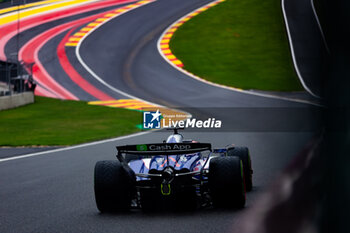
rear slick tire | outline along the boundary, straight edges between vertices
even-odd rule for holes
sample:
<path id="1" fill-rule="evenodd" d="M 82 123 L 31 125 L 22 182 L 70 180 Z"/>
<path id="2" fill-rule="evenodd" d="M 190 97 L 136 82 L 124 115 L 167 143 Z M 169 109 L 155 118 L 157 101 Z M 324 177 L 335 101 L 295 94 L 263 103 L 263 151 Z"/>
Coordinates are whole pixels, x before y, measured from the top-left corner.
<path id="1" fill-rule="evenodd" d="M 131 201 L 134 195 L 135 191 L 135 178 L 132 174 L 128 173 L 119 161 L 100 161 L 95 164 L 94 181 L 95 199 L 98 210 L 102 213 L 107 212 L 112 212 L 125 211 L 129 210 L 131 205 Z"/>
<path id="2" fill-rule="evenodd" d="M 246 202 L 245 189 L 243 173 L 243 166 L 242 162 L 238 157 L 232 156 L 227 156 L 223 157 L 217 157 L 210 160 L 208 181 L 209 183 L 209 189 L 212 199 L 213 204 L 215 207 L 232 208 L 243 208 Z"/>

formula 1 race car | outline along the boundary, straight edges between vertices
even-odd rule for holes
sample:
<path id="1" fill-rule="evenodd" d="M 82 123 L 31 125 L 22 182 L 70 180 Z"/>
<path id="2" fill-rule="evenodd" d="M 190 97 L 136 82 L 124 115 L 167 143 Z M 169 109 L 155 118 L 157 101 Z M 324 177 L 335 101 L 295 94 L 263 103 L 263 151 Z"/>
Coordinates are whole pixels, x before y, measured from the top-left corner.
<path id="1" fill-rule="evenodd" d="M 163 143 L 117 146 L 117 160 L 97 162 L 95 166 L 94 183 L 95 196 L 97 207 L 100 212 L 111 212 L 128 210 L 133 207 L 145 210 L 170 209 L 193 210 L 199 207 L 212 206 L 228 208 L 240 208 L 244 207 L 246 200 L 245 194 L 252 189 L 252 166 L 248 148 L 231 146 L 212 150 L 210 143 L 201 143 L 190 140 L 184 140 L 182 135 L 178 133 L 178 129 L 174 129 L 174 133 Z"/>

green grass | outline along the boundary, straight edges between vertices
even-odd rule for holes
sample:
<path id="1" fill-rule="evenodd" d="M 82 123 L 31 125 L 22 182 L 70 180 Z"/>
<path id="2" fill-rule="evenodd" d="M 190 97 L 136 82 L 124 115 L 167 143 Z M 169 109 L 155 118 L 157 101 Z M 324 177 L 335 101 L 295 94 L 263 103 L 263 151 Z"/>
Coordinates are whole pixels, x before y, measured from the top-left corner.
<path id="1" fill-rule="evenodd" d="M 133 111 L 122 109 L 111 108 L 100 106 L 93 106 L 81 101 L 65 101 L 41 97 L 36 97 L 36 103 L 13 109 L 0 111 L 0 120 L 1 124 L 0 133 L 0 146 L 15 146 L 38 145 L 69 145 L 98 140 L 129 134 L 140 130 L 135 126 L 141 122 L 141 113 L 137 111 Z"/>
<path id="2" fill-rule="evenodd" d="M 184 64 L 185 69 L 209 81 L 245 89 L 254 89 L 280 91 L 297 91 L 303 89 L 295 73 L 291 57 L 281 9 L 280 1 L 272 0 L 228 0 L 198 15 L 179 28 L 170 42 L 170 47 L 173 52 Z"/>

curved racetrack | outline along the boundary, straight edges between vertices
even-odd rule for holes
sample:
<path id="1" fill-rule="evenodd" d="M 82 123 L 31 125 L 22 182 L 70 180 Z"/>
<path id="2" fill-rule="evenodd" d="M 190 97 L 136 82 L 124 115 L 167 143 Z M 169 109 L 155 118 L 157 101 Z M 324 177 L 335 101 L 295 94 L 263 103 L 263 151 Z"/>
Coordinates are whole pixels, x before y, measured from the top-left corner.
<path id="1" fill-rule="evenodd" d="M 96 28 L 76 46 L 64 45 L 70 37 L 90 23 L 110 11 L 131 4 L 125 1 L 104 1 L 104 5 L 92 7 L 83 12 L 63 16 L 56 19 L 57 13 L 51 21 L 29 27 L 20 33 L 20 57 L 27 62 L 36 62 L 34 76 L 42 83 L 37 94 L 69 99 L 78 99 L 88 101 L 98 100 L 139 98 L 153 103 L 171 107 L 192 108 L 192 115 L 214 116 L 228 123 L 247 125 L 263 118 L 262 124 L 279 121 L 279 117 L 269 113 L 266 117 L 259 118 L 244 111 L 232 122 L 234 116 L 218 110 L 227 109 L 290 109 L 310 109 L 311 105 L 274 98 L 268 98 L 215 87 L 191 78 L 170 66 L 157 51 L 157 41 L 164 30 L 177 19 L 210 1 L 206 0 L 158 0 L 131 10 L 112 19 Z M 133 137 L 54 152 L 36 156 L 5 161 L 0 161 L 0 232 L 234 232 L 239 224 L 244 210 L 233 211 L 209 209 L 201 210 L 191 213 L 167 213 L 145 214 L 139 211 L 115 215 L 100 215 L 95 206 L 93 192 L 93 169 L 96 161 L 106 159 L 115 159 L 115 146 L 121 144 L 160 142 L 167 136 L 165 132 L 154 132 Z M 289 114 L 284 121 L 293 122 L 292 127 L 285 131 L 267 127 L 262 130 L 247 127 L 239 132 L 230 130 L 226 132 L 184 132 L 185 137 L 213 143 L 214 147 L 223 146 L 233 143 L 248 146 L 251 151 L 254 173 L 254 187 L 247 197 L 247 208 L 253 206 L 259 193 L 271 183 L 293 157 L 313 135 L 309 130 L 301 130 L 300 125 L 311 124 L 312 118 L 296 118 Z M 3 43 L 3 55 L 9 59 L 16 48 L 16 36 Z"/>

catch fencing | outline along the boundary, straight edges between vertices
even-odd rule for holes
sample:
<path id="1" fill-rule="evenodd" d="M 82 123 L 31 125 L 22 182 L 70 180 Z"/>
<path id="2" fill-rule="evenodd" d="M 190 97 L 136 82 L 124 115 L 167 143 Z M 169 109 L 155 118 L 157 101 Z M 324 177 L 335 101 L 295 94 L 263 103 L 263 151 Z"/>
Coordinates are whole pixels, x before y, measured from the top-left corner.
<path id="1" fill-rule="evenodd" d="M 27 91 L 34 91 L 36 85 L 32 77 L 32 70 L 33 64 L 25 63 L 22 61 L 18 61 L 19 42 L 20 38 L 19 34 L 20 30 L 20 26 L 19 22 L 20 18 L 18 17 L 17 21 L 18 21 L 17 35 L 16 48 L 9 56 L 10 58 L 5 61 L 0 61 L 0 96 L 10 95 L 15 94 L 21 93 Z M 0 0 L 0 9 L 9 9 L 9 13 L 11 14 L 15 12 L 19 13 L 21 9 L 20 6 L 25 4 L 28 2 L 33 2 L 37 0 Z M 15 7 L 13 9 L 10 7 Z"/>
<path id="2" fill-rule="evenodd" d="M 16 94 L 28 91 L 35 91 L 36 84 L 32 77 L 32 68 L 34 63 L 29 64 L 27 63 L 7 60 L 6 62 L 0 60 L 0 96 Z"/>

